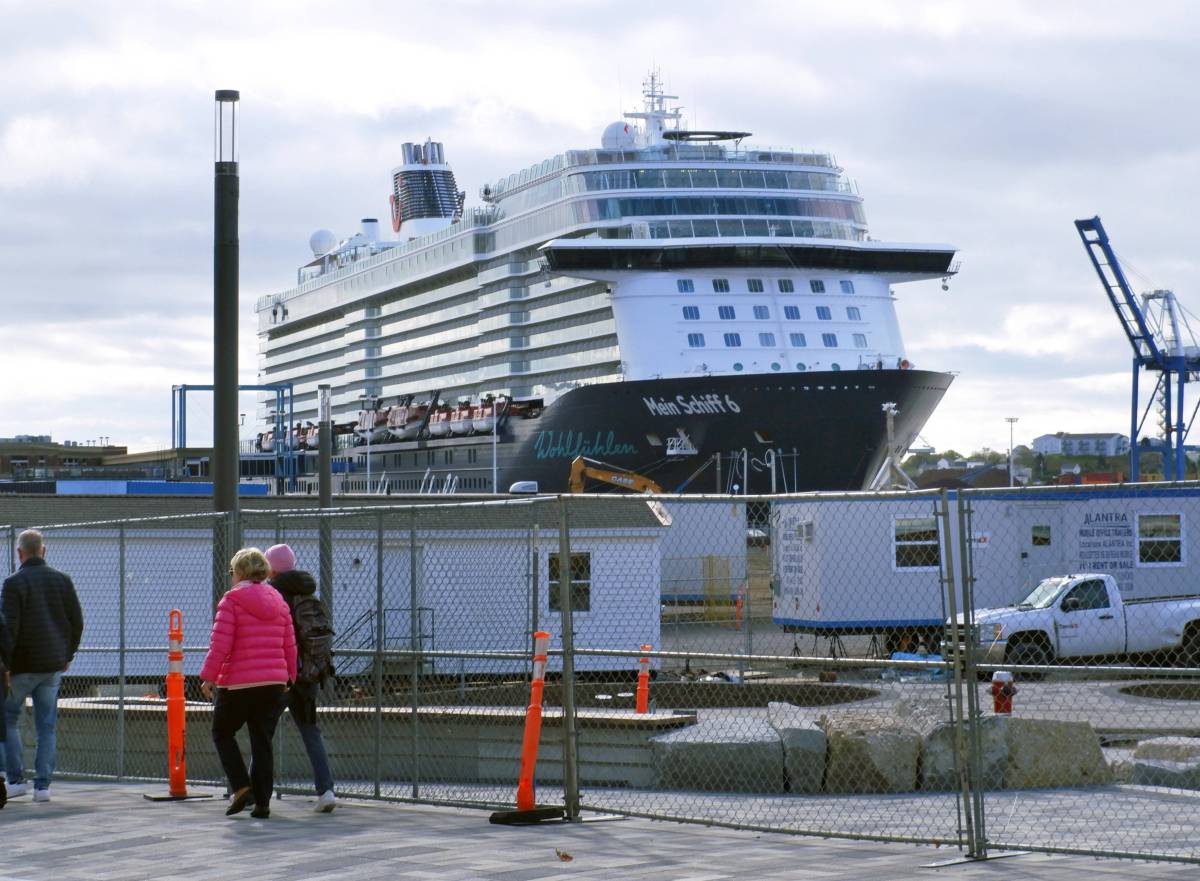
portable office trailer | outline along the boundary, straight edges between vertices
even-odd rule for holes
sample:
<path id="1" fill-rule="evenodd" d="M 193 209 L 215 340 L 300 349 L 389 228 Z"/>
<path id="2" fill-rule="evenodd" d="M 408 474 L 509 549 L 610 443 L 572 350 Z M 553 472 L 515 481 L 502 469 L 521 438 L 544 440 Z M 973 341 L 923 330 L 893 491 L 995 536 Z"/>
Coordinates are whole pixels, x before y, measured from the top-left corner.
<path id="1" fill-rule="evenodd" d="M 671 518 L 671 528 L 664 531 L 661 544 L 661 600 L 667 604 L 690 604 L 706 602 L 733 602 L 747 579 L 747 503 L 734 498 L 671 501 L 662 503 Z M 765 502 L 752 502 L 748 504 L 765 506 Z"/>
<path id="2" fill-rule="evenodd" d="M 332 521 L 334 657 L 341 676 L 363 675 L 372 668 L 373 658 L 346 652 L 372 652 L 378 643 L 381 608 L 384 650 L 409 650 L 415 643 L 424 651 L 529 653 L 534 629 L 549 630 L 553 649 L 561 646 L 557 516 L 547 505 L 547 527 L 515 512 L 458 507 L 420 509 L 410 532 L 407 515 L 359 514 Z M 165 674 L 168 611 L 182 610 L 186 642 L 185 673 L 198 674 L 211 627 L 213 603 L 212 529 L 189 520 L 166 525 L 147 522 L 108 526 L 56 527 L 45 531 L 51 562 L 73 577 L 86 620 L 83 643 L 69 676 L 112 680 L 121 674 L 142 678 Z M 636 650 L 643 643 L 659 645 L 661 542 L 664 524 L 644 499 L 573 513 L 570 530 L 576 647 Z M 299 568 L 319 572 L 319 534 L 311 513 L 272 520 L 272 528 L 245 527 L 242 543 L 263 548 L 283 539 L 295 548 Z M 425 660 L 423 672 L 443 674 L 513 673 L 527 670 L 528 660 L 441 657 Z M 624 658 L 582 656 L 575 661 L 577 670 L 633 669 L 634 662 Z M 415 629 L 411 613 L 414 564 L 417 581 Z M 225 566 L 220 565 L 220 589 L 227 588 Z M 549 669 L 560 669 L 562 660 L 552 656 Z M 404 659 L 386 662 L 391 667 L 409 666 Z"/>
<path id="3" fill-rule="evenodd" d="M 1200 595 L 1200 582 L 1189 565 L 1200 556 L 1200 485 L 1144 485 L 1056 487 L 946 494 L 950 512 L 948 521 L 935 515 L 939 494 L 894 494 L 828 498 L 793 497 L 772 503 L 773 613 L 775 622 L 790 631 L 822 633 L 934 634 L 947 617 L 949 606 L 943 584 L 944 551 L 948 541 L 957 572 L 961 571 L 959 501 L 966 506 L 974 608 L 1002 607 L 1018 602 L 1045 576 L 1085 571 L 1113 574 L 1125 599 Z M 955 591 L 962 591 L 961 579 L 955 576 Z"/>

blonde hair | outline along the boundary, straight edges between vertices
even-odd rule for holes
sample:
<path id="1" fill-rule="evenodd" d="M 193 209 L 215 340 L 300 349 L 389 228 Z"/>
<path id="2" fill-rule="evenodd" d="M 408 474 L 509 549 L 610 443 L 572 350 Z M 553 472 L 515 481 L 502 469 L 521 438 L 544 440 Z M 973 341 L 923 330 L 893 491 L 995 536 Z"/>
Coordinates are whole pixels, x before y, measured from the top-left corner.
<path id="1" fill-rule="evenodd" d="M 265 556 L 261 550 L 255 547 L 249 547 L 238 551 L 232 558 L 230 566 L 238 582 L 245 581 L 260 582 L 266 580 L 270 573 L 270 566 Z"/>

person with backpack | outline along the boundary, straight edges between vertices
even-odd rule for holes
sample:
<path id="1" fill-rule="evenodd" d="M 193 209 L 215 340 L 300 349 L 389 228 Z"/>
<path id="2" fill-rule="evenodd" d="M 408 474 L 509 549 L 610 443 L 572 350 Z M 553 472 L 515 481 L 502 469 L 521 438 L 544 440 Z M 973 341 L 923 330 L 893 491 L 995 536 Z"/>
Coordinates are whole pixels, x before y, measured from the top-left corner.
<path id="1" fill-rule="evenodd" d="M 313 770 L 317 798 L 314 813 L 331 813 L 337 805 L 333 779 L 322 735 L 317 722 L 316 699 L 323 682 L 334 674 L 332 658 L 332 642 L 333 632 L 325 605 L 316 595 L 317 586 L 311 574 L 296 568 L 296 555 L 288 544 L 276 544 L 265 552 L 271 570 L 269 581 L 285 599 L 291 611 L 298 651 L 297 678 L 287 696 L 289 709 L 305 747 Z"/>

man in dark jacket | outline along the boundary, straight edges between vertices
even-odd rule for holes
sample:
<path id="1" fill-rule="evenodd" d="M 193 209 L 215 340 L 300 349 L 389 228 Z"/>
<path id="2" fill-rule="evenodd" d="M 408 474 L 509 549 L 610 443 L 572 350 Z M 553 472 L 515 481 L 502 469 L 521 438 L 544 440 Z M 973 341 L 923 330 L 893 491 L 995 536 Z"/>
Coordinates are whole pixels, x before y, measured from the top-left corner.
<path id="1" fill-rule="evenodd" d="M 265 553 L 271 569 L 269 581 L 284 597 L 292 614 L 297 644 L 297 679 L 287 693 L 288 707 L 308 754 L 314 775 L 314 787 L 318 797 L 313 811 L 320 813 L 331 813 L 337 804 L 333 780 L 323 739 L 317 722 L 316 699 L 322 683 L 332 672 L 331 650 L 332 634 L 327 610 L 316 594 L 316 583 L 310 573 L 296 569 L 296 555 L 287 543 L 270 547 Z"/>
<path id="2" fill-rule="evenodd" d="M 21 564 L 17 572 L 4 581 L 0 603 L 7 626 L 9 643 L 9 693 L 5 702 L 6 741 L 5 752 L 9 797 L 24 795 L 27 790 L 22 763 L 23 754 L 18 722 L 27 697 L 32 695 L 37 739 L 33 797 L 35 801 L 50 801 L 50 783 L 56 760 L 56 715 L 58 694 L 62 676 L 75 656 L 83 631 L 82 613 L 72 581 L 68 576 L 46 564 L 42 535 L 34 529 L 19 534 L 17 550 Z"/>

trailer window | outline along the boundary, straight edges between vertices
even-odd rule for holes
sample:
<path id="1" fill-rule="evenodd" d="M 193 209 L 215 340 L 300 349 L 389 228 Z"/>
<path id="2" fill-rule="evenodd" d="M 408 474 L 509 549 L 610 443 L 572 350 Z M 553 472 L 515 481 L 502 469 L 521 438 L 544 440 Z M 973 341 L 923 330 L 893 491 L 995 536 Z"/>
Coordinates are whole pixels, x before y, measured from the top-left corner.
<path id="1" fill-rule="evenodd" d="M 1051 527 L 1048 525 L 1032 525 L 1031 545 L 1036 547 L 1041 546 L 1050 546 L 1052 542 L 1051 539 Z"/>
<path id="2" fill-rule="evenodd" d="M 571 603 L 573 612 L 590 612 L 590 590 L 591 586 L 590 567 L 590 553 L 571 553 L 570 559 Z M 556 554 L 549 556 L 548 600 L 550 611 L 561 611 L 560 586 L 560 575 L 561 569 L 560 556 Z"/>
<path id="3" fill-rule="evenodd" d="M 1138 524 L 1138 565 L 1148 566 L 1159 565 L 1179 565 L 1183 563 L 1182 524 L 1182 514 L 1139 514 L 1137 518 Z"/>
<path id="4" fill-rule="evenodd" d="M 896 518 L 894 522 L 894 561 L 896 569 L 937 568 L 940 563 L 940 554 L 936 519 L 931 518 Z"/>

